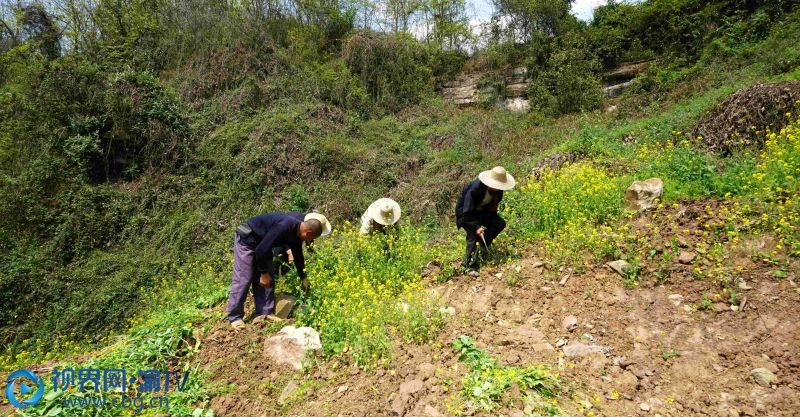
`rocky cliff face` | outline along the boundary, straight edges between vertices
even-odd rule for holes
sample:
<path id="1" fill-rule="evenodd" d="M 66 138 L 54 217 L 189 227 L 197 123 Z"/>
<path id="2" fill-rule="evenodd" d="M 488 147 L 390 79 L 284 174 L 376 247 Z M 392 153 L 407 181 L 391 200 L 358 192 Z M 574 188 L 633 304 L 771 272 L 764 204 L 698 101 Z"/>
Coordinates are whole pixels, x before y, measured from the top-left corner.
<path id="1" fill-rule="evenodd" d="M 633 79 L 644 72 L 649 68 L 651 61 L 642 61 L 639 62 L 623 64 L 619 67 L 603 74 L 604 90 L 605 97 L 612 98 L 619 96 L 632 84 Z"/>
<path id="2" fill-rule="evenodd" d="M 460 107 L 464 107 L 481 104 L 490 104 L 504 107 L 510 111 L 525 112 L 530 108 L 527 93 L 529 79 L 527 67 L 515 67 L 501 72 L 485 72 L 462 74 L 453 80 L 446 81 L 441 84 L 440 91 L 444 98 L 453 102 Z M 625 64 L 613 70 L 602 74 L 604 93 L 607 98 L 613 98 L 619 96 L 632 84 L 632 80 L 649 68 L 651 61 L 644 61 Z"/>
<path id="3" fill-rule="evenodd" d="M 493 101 L 512 111 L 523 112 L 528 110 L 527 89 L 528 84 L 527 69 L 523 67 L 515 67 L 499 74 L 486 72 L 459 75 L 455 80 L 447 81 L 442 84 L 441 93 L 445 99 L 452 101 L 460 107 L 464 107 Z M 491 79 L 498 80 L 498 78 L 502 79 L 502 85 L 485 81 Z"/>

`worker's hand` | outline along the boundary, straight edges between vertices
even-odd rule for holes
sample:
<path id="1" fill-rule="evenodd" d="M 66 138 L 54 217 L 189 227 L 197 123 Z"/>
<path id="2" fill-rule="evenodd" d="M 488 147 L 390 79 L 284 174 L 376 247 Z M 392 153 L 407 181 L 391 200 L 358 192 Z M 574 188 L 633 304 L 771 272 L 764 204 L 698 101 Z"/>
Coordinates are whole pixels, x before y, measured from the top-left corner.
<path id="1" fill-rule="evenodd" d="M 288 262 L 292 263 L 294 260 L 293 254 L 291 249 L 288 249 L 286 253 L 287 253 L 287 258 Z"/>
<path id="2" fill-rule="evenodd" d="M 260 285 L 264 288 L 270 288 L 272 285 L 272 278 L 269 273 L 265 272 L 261 274 L 260 279 Z"/>
<path id="3" fill-rule="evenodd" d="M 301 282 L 302 289 L 307 292 L 310 288 L 310 283 L 308 279 L 309 278 L 303 278 Z"/>
<path id="4" fill-rule="evenodd" d="M 477 229 L 476 233 L 479 237 L 484 238 L 486 228 L 482 226 Z"/>

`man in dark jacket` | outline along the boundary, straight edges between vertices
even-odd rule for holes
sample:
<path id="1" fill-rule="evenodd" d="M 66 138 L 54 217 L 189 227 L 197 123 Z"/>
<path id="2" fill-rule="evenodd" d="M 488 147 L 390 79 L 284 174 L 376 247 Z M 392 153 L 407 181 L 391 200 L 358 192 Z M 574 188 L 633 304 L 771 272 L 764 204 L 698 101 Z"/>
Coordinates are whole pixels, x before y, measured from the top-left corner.
<path id="1" fill-rule="evenodd" d="M 458 228 L 464 228 L 466 232 L 466 251 L 463 263 L 467 273 L 472 276 L 478 276 L 477 270 L 480 266 L 476 247 L 480 244 L 481 250 L 484 254 L 488 254 L 488 247 L 505 227 L 506 223 L 498 214 L 498 206 L 503 196 L 503 191 L 512 189 L 515 184 L 514 178 L 502 167 L 498 166 L 490 170 L 481 172 L 477 178 L 464 187 L 456 206 L 456 224 Z"/>
<path id="2" fill-rule="evenodd" d="M 312 241 L 323 233 L 323 224 L 317 219 L 302 221 L 287 213 L 269 213 L 253 217 L 237 228 L 234 246 L 234 268 L 228 306 L 228 319 L 233 327 L 238 330 L 243 327 L 244 305 L 247 297 L 248 289 L 252 289 L 255 305 L 256 316 L 273 314 L 275 305 L 273 249 L 285 245 L 292 250 L 295 265 L 299 276 L 302 280 L 304 287 L 309 287 L 305 274 L 302 241 Z"/>
<path id="3" fill-rule="evenodd" d="M 276 262 L 275 271 L 275 275 L 281 276 L 288 272 L 289 264 L 294 263 L 294 257 L 290 248 L 286 246 L 274 247 L 273 252 Z M 297 219 L 302 222 L 307 220 L 314 219 L 319 220 L 322 225 L 323 229 L 321 236 L 327 236 L 331 234 L 332 230 L 332 226 L 325 216 L 321 214 L 313 212 L 306 213 L 302 212 L 288 212 L 287 214 Z M 314 240 L 304 242 L 307 251 L 312 252 Z"/>

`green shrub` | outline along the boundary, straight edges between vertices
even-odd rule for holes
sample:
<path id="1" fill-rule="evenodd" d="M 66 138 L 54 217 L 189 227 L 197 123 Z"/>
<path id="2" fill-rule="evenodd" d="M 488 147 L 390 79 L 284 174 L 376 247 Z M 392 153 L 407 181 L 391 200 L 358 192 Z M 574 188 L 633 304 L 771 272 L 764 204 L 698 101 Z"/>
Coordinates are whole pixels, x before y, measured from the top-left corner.
<path id="1" fill-rule="evenodd" d="M 357 75 L 363 87 L 378 107 L 393 111 L 419 102 L 424 95 L 432 92 L 432 73 L 428 65 L 429 59 L 425 49 L 414 38 L 407 34 L 389 35 L 361 31 L 353 34 L 343 44 L 342 57 L 353 73 Z"/>

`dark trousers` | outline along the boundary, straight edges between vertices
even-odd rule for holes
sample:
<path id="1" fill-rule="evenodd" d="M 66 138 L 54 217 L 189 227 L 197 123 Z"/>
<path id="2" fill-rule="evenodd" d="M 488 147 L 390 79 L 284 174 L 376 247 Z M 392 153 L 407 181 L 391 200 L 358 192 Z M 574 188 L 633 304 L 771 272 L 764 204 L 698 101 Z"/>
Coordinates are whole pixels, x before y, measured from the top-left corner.
<path id="1" fill-rule="evenodd" d="M 492 212 L 480 212 L 477 215 L 478 224 L 486 229 L 484 234 L 485 244 L 477 233 L 477 229 L 468 224 L 463 225 L 466 232 L 466 251 L 463 263 L 465 267 L 476 269 L 480 267 L 480 257 L 484 258 L 488 256 L 488 248 L 496 237 L 503 231 L 506 226 L 506 222 L 496 213 Z"/>

